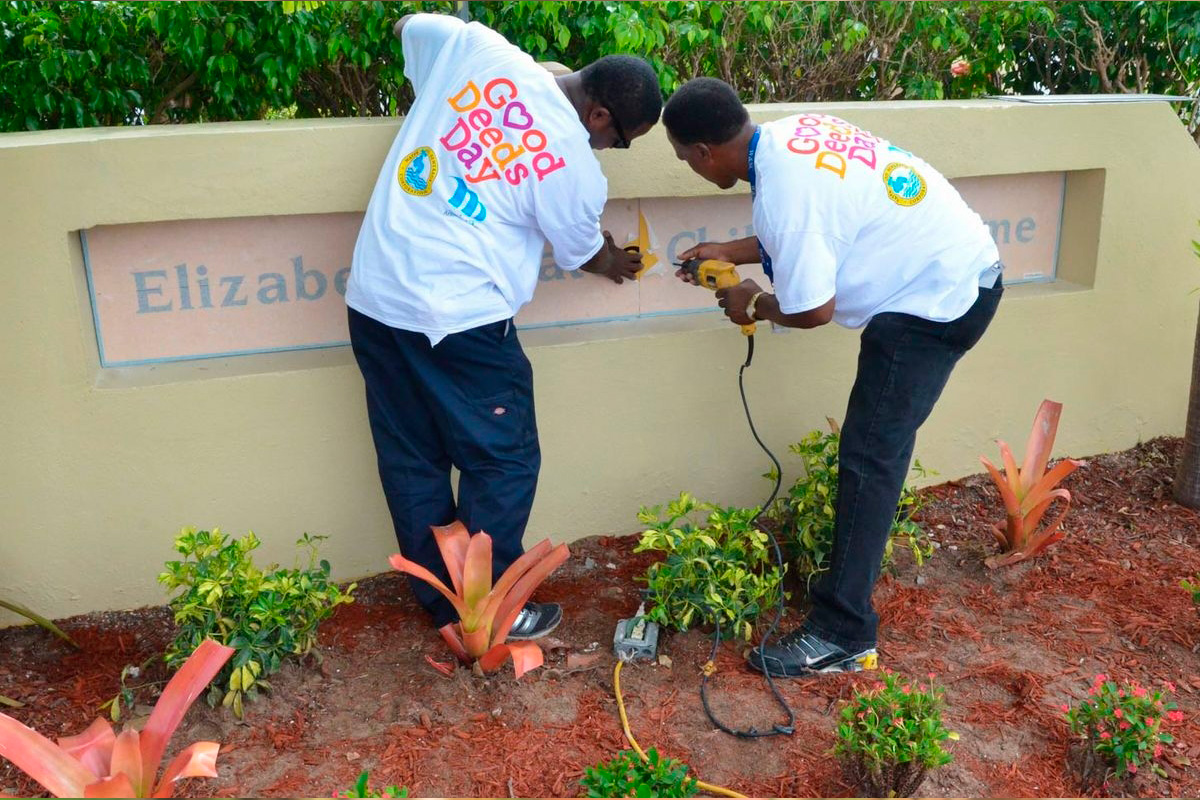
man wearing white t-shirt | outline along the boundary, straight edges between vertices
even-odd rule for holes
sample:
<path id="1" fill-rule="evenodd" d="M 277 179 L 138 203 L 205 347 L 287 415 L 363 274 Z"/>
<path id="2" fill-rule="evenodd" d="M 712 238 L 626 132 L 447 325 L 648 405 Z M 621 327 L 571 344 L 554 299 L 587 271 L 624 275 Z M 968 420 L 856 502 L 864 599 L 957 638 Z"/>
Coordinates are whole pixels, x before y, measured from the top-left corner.
<path id="1" fill-rule="evenodd" d="M 749 280 L 717 292 L 718 303 L 731 321 L 740 325 L 759 319 L 790 328 L 813 328 L 833 321 L 850 328 L 863 328 L 856 377 L 841 430 L 835 539 L 829 567 L 810 591 L 811 611 L 800 628 L 749 654 L 750 666 L 773 676 L 792 677 L 875 668 L 878 619 L 870 599 L 914 448 L 916 431 L 929 415 L 958 359 L 976 344 L 992 320 L 1003 292 L 998 252 L 986 226 L 942 175 L 918 157 L 841 119 L 822 114 L 801 114 L 755 126 L 731 86 L 713 78 L 698 78 L 682 86 L 667 102 L 662 119 L 677 156 L 705 179 L 727 190 L 741 180 L 750 182 L 755 236 L 741 240 L 697 245 L 679 256 L 761 264 L 773 285 L 773 294 Z"/>
<path id="2" fill-rule="evenodd" d="M 351 342 L 366 385 L 367 406 L 381 480 L 402 554 L 449 582 L 430 527 L 461 520 L 472 533 L 483 530 L 493 537 L 493 573 L 498 576 L 523 553 L 522 539 L 534 497 L 540 461 L 530 365 L 511 320 L 534 293 L 547 239 L 560 269 L 592 272 L 621 284 L 641 268 L 641 255 L 621 250 L 598 225 L 608 186 L 592 149 L 626 148 L 657 121 L 663 102 L 655 73 L 645 61 L 627 56 L 607 56 L 576 72 L 556 77 L 489 28 L 448 16 L 420 14 L 406 17 L 395 26 L 416 98 L 384 162 L 356 243 L 346 295 Z M 509 638 L 528 639 L 546 635 L 562 618 L 558 604 L 530 602 L 516 619 Z M 452 606 L 423 580 L 410 579 L 413 592 L 440 628 L 457 620 Z M 451 466 L 460 470 L 457 500 L 451 486 Z"/>

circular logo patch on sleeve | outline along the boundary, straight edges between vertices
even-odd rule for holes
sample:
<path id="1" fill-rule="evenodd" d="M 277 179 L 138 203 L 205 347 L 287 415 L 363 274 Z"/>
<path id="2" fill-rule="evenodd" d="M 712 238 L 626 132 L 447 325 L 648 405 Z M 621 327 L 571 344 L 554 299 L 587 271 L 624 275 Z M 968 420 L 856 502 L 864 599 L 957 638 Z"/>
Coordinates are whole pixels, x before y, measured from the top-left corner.
<path id="1" fill-rule="evenodd" d="M 438 163 L 434 152 L 428 147 L 423 147 L 418 148 L 407 155 L 400 162 L 397 173 L 397 177 L 400 187 L 408 194 L 418 196 L 427 196 L 432 192 L 434 181 L 438 173 Z"/>
<path id="2" fill-rule="evenodd" d="M 901 206 L 914 206 L 924 198 L 927 192 L 927 184 L 923 177 L 910 166 L 898 162 L 894 162 L 887 165 L 882 173 L 882 177 L 889 197 L 892 201 Z"/>

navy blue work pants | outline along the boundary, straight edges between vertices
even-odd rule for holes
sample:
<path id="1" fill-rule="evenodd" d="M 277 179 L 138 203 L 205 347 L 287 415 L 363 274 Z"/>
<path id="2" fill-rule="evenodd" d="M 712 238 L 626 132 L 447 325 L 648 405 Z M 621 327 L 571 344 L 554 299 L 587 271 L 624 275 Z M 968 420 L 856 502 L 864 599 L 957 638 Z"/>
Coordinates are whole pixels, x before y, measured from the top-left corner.
<path id="1" fill-rule="evenodd" d="M 829 568 L 817 581 L 810 594 L 812 608 L 803 628 L 855 654 L 876 645 L 878 619 L 870 599 L 913 454 L 917 430 L 930 414 L 958 360 L 978 342 L 994 316 L 1004 288 L 998 279 L 994 288 L 980 288 L 977 302 L 958 320 L 940 323 L 901 313 L 881 313 L 872 318 L 861 336 L 857 373 L 841 431 L 839 451 L 839 479 L 834 543 Z"/>
<path id="2" fill-rule="evenodd" d="M 534 498 L 540 465 L 531 368 L 511 321 L 498 322 L 447 336 L 433 347 L 425 334 L 391 328 L 350 308 L 349 325 L 352 348 L 365 381 L 368 416 L 376 450 L 379 473 L 401 553 L 451 585 L 430 527 L 460 520 L 472 534 L 485 530 L 493 538 L 493 571 L 496 578 L 523 553 L 522 539 Z M 434 589 L 418 578 L 409 578 L 415 595 L 438 627 L 458 619 L 451 605 Z M 451 485 L 451 465 L 460 471 L 457 501 Z"/>

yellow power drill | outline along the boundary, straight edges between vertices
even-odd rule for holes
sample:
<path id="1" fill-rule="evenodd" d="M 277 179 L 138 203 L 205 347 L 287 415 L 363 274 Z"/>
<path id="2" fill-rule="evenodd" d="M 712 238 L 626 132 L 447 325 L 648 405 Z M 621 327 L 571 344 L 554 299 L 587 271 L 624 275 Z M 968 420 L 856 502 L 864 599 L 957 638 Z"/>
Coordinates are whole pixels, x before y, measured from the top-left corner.
<path id="1" fill-rule="evenodd" d="M 733 263 L 712 259 L 702 259 L 696 258 L 675 264 L 688 273 L 701 285 L 715 292 L 718 289 L 734 286 L 742 282 Z M 742 333 L 747 336 L 753 336 L 756 330 L 756 324 L 752 323 L 741 326 Z"/>

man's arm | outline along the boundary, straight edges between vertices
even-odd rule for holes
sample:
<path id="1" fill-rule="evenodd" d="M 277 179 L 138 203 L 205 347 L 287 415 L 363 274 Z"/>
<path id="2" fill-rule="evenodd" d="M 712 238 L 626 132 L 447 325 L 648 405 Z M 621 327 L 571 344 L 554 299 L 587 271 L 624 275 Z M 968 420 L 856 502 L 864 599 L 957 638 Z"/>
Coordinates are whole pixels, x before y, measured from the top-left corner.
<path id="1" fill-rule="evenodd" d="M 816 230 L 787 229 L 774 231 L 769 249 L 774 262 L 773 293 L 762 293 L 753 301 L 758 288 L 750 281 L 732 289 L 743 289 L 748 284 L 751 291 L 742 301 L 741 313 L 788 328 L 816 328 L 832 321 L 836 305 L 836 282 L 837 266 L 842 260 L 848 244 L 844 239 Z M 784 313 L 780 306 L 780 297 L 785 299 L 789 308 L 804 308 L 796 313 Z"/>
<path id="2" fill-rule="evenodd" d="M 703 242 L 677 255 L 680 262 L 695 258 L 720 260 L 730 262 L 736 265 L 760 263 L 761 258 L 759 248 L 759 240 L 755 235 L 742 239 L 725 242 Z"/>
<path id="3" fill-rule="evenodd" d="M 822 305 L 807 311 L 791 314 L 785 314 L 780 311 L 778 300 L 774 294 L 768 294 L 764 293 L 758 297 L 754 307 L 754 319 L 772 322 L 783 327 L 796 328 L 815 328 L 829 323 L 832 319 L 835 306 L 835 297 L 831 299 Z"/>
<path id="4" fill-rule="evenodd" d="M 835 298 L 831 298 L 820 306 L 802 312 L 787 314 L 781 312 L 776 295 L 767 293 L 753 280 L 747 278 L 735 286 L 719 289 L 716 293 L 718 304 L 732 322 L 743 325 L 756 321 L 768 321 L 780 326 L 792 328 L 815 328 L 831 322 L 835 306 Z"/>

